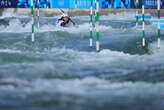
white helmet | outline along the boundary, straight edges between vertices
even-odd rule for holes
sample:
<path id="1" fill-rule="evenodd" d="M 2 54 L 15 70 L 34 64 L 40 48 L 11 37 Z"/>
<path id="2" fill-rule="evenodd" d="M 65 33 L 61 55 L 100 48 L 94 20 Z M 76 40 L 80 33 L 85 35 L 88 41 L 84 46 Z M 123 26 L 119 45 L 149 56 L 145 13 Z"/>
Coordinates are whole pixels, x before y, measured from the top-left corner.
<path id="1" fill-rule="evenodd" d="M 63 13 L 61 16 L 61 17 L 65 17 L 69 15 L 67 13 Z"/>

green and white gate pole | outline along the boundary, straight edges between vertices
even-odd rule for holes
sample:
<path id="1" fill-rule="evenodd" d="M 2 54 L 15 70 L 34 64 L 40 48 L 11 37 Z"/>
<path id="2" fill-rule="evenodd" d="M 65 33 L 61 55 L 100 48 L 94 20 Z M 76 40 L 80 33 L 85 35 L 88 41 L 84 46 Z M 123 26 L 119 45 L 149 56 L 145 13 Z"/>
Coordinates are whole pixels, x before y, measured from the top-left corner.
<path id="1" fill-rule="evenodd" d="M 75 8 L 77 8 L 77 0 L 75 0 Z"/>
<path id="2" fill-rule="evenodd" d="M 40 22 L 39 24 L 40 20 L 39 22 L 40 18 L 40 2 L 41 1 L 37 0 L 37 11 L 38 23 L 38 29 L 40 26 Z"/>
<path id="3" fill-rule="evenodd" d="M 97 9 L 96 11 L 97 0 L 95 0 L 95 17 L 94 15 L 96 21 L 96 15 L 97 11 L 96 13 Z"/>
<path id="4" fill-rule="evenodd" d="M 144 14 L 144 10 L 145 12 L 144 7 L 144 0 L 142 0 L 142 45 L 144 48 L 145 44 L 145 23 L 144 16 L 145 18 Z"/>
<path id="5" fill-rule="evenodd" d="M 32 22 L 32 42 L 34 42 L 35 41 L 34 36 L 34 13 L 33 0 L 31 0 L 31 10 Z"/>
<path id="6" fill-rule="evenodd" d="M 47 1 L 47 8 L 49 8 L 49 4 L 48 0 Z"/>
<path id="7" fill-rule="evenodd" d="M 136 0 L 136 28 L 138 25 L 138 19 L 139 21 L 138 12 L 139 6 L 139 2 L 140 1 Z"/>
<path id="8" fill-rule="evenodd" d="M 100 49 L 99 36 L 99 0 L 97 0 L 96 3 L 96 15 L 95 20 L 96 34 L 96 51 L 99 51 Z"/>
<path id="9" fill-rule="evenodd" d="M 160 0 L 157 0 L 158 4 L 157 2 L 157 7 L 158 13 L 157 11 L 158 15 L 158 48 L 160 48 Z"/>
<path id="10" fill-rule="evenodd" d="M 93 45 L 93 0 L 91 0 L 90 13 L 90 47 L 94 46 Z"/>

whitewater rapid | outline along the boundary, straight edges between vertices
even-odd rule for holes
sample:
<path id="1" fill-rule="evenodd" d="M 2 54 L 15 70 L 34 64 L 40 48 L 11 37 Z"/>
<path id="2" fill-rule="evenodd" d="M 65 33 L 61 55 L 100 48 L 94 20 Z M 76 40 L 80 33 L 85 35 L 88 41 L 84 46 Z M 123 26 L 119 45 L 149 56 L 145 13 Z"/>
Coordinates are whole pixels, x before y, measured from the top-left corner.
<path id="1" fill-rule="evenodd" d="M 27 16 L 21 17 L 12 13 L 12 17 L 8 14 L 3 15 L 0 20 L 0 109 L 7 109 L 39 110 L 55 109 L 60 110 L 97 110 L 101 109 L 120 110 L 152 110 L 163 110 L 164 88 L 163 82 L 164 80 L 164 61 L 163 57 L 164 47 L 164 42 L 163 38 L 164 34 L 164 30 L 161 28 L 161 48 L 157 49 L 157 28 L 152 25 L 148 20 L 145 27 L 146 41 L 146 47 L 142 48 L 142 26 L 135 28 L 135 13 L 122 12 L 124 13 L 120 13 L 100 16 L 100 38 L 101 52 L 95 52 L 95 47 L 91 48 L 89 46 L 89 16 L 82 16 L 72 17 L 73 20 L 79 24 L 79 28 L 72 27 L 70 28 L 58 28 L 54 26 L 57 19 L 57 17 L 48 18 L 44 17 L 40 19 L 41 28 L 37 29 L 37 22 L 35 22 L 35 33 L 36 43 L 31 43 L 31 18 Z"/>

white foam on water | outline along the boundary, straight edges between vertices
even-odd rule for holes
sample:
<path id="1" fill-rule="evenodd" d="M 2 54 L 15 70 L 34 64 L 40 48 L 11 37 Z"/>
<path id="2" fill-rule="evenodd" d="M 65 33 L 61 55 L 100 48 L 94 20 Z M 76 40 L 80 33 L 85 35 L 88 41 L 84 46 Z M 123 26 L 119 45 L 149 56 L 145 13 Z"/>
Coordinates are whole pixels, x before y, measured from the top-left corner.
<path id="1" fill-rule="evenodd" d="M 65 67 L 69 69 L 76 69 L 77 65 L 78 63 L 78 67 L 77 69 L 83 69 L 87 67 L 92 69 L 92 68 L 96 67 L 100 67 L 101 69 L 106 68 L 111 68 L 115 69 L 116 72 L 120 72 L 126 74 L 130 73 L 131 71 L 135 71 L 134 68 L 148 68 L 150 64 L 151 65 L 159 64 L 163 62 L 164 62 L 162 58 L 157 56 L 160 56 L 164 55 L 163 54 L 155 55 L 157 54 L 145 55 L 134 55 L 126 54 L 122 52 L 112 51 L 107 49 L 103 50 L 102 49 L 99 53 L 95 52 L 82 52 L 64 48 L 62 49 L 55 48 L 50 51 L 50 56 L 48 57 L 53 57 L 58 54 L 71 56 L 73 58 L 71 59 L 67 59 L 68 63 L 65 63 Z M 89 23 L 85 23 L 81 25 L 76 29 L 75 27 L 67 28 L 56 28 L 52 25 L 50 24 L 46 24 L 40 27 L 39 31 L 38 31 L 36 27 L 36 32 L 58 31 L 64 31 L 72 33 L 81 33 L 81 32 L 85 33 L 85 32 L 89 34 Z M 14 19 L 9 22 L 9 26 L 5 28 L 5 31 L 8 32 L 31 32 L 31 22 L 27 23 L 24 27 L 18 19 Z M 113 32 L 116 30 L 112 28 L 113 27 L 100 25 L 101 31 L 109 31 Z M 152 25 L 148 25 L 150 26 L 146 26 L 146 31 L 149 32 L 155 33 L 157 31 L 155 27 L 152 27 Z M 138 27 L 138 32 L 135 27 L 131 29 L 128 29 L 132 32 L 136 30 L 136 33 L 141 32 L 142 27 Z M 50 68 L 51 66 L 50 70 L 53 70 L 53 66 L 51 64 Z M 150 50 L 154 51 L 153 48 L 150 48 Z M 37 70 L 40 68 L 33 68 Z M 123 13 L 123 14 L 127 15 L 124 13 Z M 120 30 L 121 29 L 117 30 L 120 31 Z M 120 68 L 120 70 L 117 69 Z M 2 30 L 4 33 L 3 29 Z M 71 61 L 71 66 L 70 64 Z"/>
<path id="2" fill-rule="evenodd" d="M 160 62 L 156 62 L 155 59 L 151 63 L 149 59 L 152 59 L 152 57 L 147 55 L 143 56 L 126 54 L 122 52 L 113 51 L 109 50 L 103 50 L 98 53 L 96 52 L 86 52 L 76 51 L 71 49 L 61 48 L 53 48 L 51 51 L 47 52 L 45 56 L 41 55 L 44 53 L 31 54 L 31 52 L 25 54 L 27 54 L 26 56 L 37 59 L 37 58 L 42 59 L 46 59 L 46 61 L 36 62 L 27 62 L 27 64 L 21 64 L 27 67 L 32 67 L 26 70 L 25 74 L 30 75 L 28 76 L 44 77 L 47 73 L 49 77 L 50 76 L 58 76 L 58 72 L 61 73 L 60 77 L 61 76 L 63 75 L 62 71 L 64 71 L 64 75 L 65 74 L 69 76 L 78 76 L 82 75 L 84 76 L 88 74 L 95 74 L 92 72 L 90 73 L 89 71 L 96 71 L 96 70 L 103 74 L 104 73 L 106 69 L 108 72 L 112 71 L 116 73 L 124 74 L 128 74 L 136 70 L 133 68 L 141 68 L 146 67 L 149 65 L 157 63 L 157 64 Z M 17 53 L 20 51 L 10 50 L 1 50 L 0 53 L 3 52 Z M 62 60 L 62 62 L 57 61 L 53 58 L 57 58 Z M 19 64 L 18 64 L 14 66 L 19 68 L 20 64 Z M 83 72 L 81 72 L 81 70 L 85 70 L 88 69 L 88 72 L 87 71 Z M 6 66 L 12 67 L 12 65 L 8 64 Z M 102 69 L 102 71 L 101 72 L 98 70 Z M 62 69 L 63 67 L 63 70 L 59 70 Z M 71 72 L 74 71 L 73 73 Z"/>
<path id="3" fill-rule="evenodd" d="M 154 65 L 160 65 L 164 65 L 163 52 L 164 44 L 162 40 L 161 43 L 161 50 L 157 48 L 157 44 L 156 42 L 151 44 L 149 48 L 150 51 L 152 51 L 152 54 L 138 55 L 133 55 L 122 52 L 116 51 L 112 51 L 108 49 L 101 50 L 100 52 L 88 52 L 80 51 L 64 48 L 53 48 L 47 52 L 40 52 L 34 53 L 28 52 L 27 55 L 29 57 L 37 59 L 37 58 L 42 59 L 46 59 L 46 61 L 36 62 L 27 62 L 27 64 L 22 64 L 27 67 L 31 66 L 31 68 L 28 68 L 25 73 L 29 72 L 28 73 L 28 75 L 36 77 L 43 77 L 47 74 L 50 76 L 55 76 L 62 71 L 68 75 L 73 75 L 78 76 L 82 75 L 84 76 L 89 74 L 93 74 L 94 71 L 99 73 L 104 74 L 103 72 L 107 71 L 110 75 L 110 72 L 118 73 L 122 75 L 130 74 L 134 72 L 136 72 L 136 70 L 147 70 Z M 17 50 L 4 49 L 3 51 L 1 48 L 0 53 L 22 53 L 21 51 Z M 60 60 L 58 61 L 57 62 L 55 58 L 56 58 L 63 60 L 59 63 Z M 164 67 L 162 66 L 158 67 L 162 69 Z M 20 65 L 19 63 L 16 67 L 17 67 L 21 66 Z M 9 64 L 8 64 L 8 66 L 13 66 Z M 63 70 L 59 70 L 62 69 L 63 67 Z M 80 71 L 83 70 L 85 71 Z"/>
<path id="4" fill-rule="evenodd" d="M 121 13 L 116 13 L 112 14 L 112 13 L 105 15 L 100 16 L 100 20 L 135 20 L 135 15 L 136 17 L 135 12 L 119 12 Z M 90 19 L 89 15 L 87 16 L 79 16 L 71 17 L 75 19 L 85 20 L 86 21 L 87 19 L 89 23 Z"/>
<path id="5" fill-rule="evenodd" d="M 71 33 L 82 33 L 80 32 L 87 33 L 85 32 L 89 33 L 90 26 L 89 23 L 86 23 L 79 25 L 78 28 L 74 27 L 73 26 L 68 28 L 66 27 L 55 27 L 54 25 L 50 24 L 46 24 L 42 26 L 40 26 L 39 30 L 35 24 L 35 26 L 34 30 L 36 31 L 34 32 L 48 32 L 63 31 Z M 18 33 L 31 32 L 31 21 L 26 24 L 22 24 L 19 19 L 13 19 L 9 21 L 9 26 L 6 26 L 6 27 L 2 25 L 0 27 L 0 32 L 7 33 L 9 32 L 14 33 Z M 105 26 L 101 25 L 98 27 L 102 30 L 100 31 L 103 31 L 111 29 L 113 29 L 109 26 Z"/>
<path id="6" fill-rule="evenodd" d="M 27 15 L 28 16 L 23 15 L 19 15 L 15 13 L 11 12 L 7 12 L 5 10 L 2 14 L 2 16 L 0 16 L 0 19 L 10 18 L 14 17 L 19 18 L 25 18 L 29 16 Z"/>
<path id="7" fill-rule="evenodd" d="M 162 39 L 161 41 L 160 45 L 161 44 L 159 49 L 158 47 L 158 43 L 159 42 L 155 41 L 149 45 L 149 48 L 153 54 L 159 54 L 163 55 L 164 53 L 164 41 Z M 161 35 L 161 37 L 162 37 L 162 36 Z"/>
<path id="8" fill-rule="evenodd" d="M 9 84 L 0 86 L 0 91 L 4 91 L 11 92 L 15 91 L 16 92 L 23 93 L 26 97 L 26 95 L 31 94 L 38 92 L 58 93 L 69 94 L 76 94 L 94 96 L 98 94 L 101 95 L 108 94 L 108 96 L 110 91 L 111 96 L 123 96 L 125 95 L 129 96 L 129 92 L 130 90 L 132 96 L 140 96 L 145 97 L 145 93 L 148 95 L 159 93 L 157 96 L 164 95 L 163 92 L 164 91 L 160 88 L 164 88 L 164 84 L 162 83 L 163 82 L 154 84 L 145 82 L 135 82 L 137 83 L 129 82 L 112 82 L 109 80 L 102 79 L 93 77 L 86 77 L 82 79 L 75 78 L 73 79 L 39 79 L 39 78 L 32 81 L 27 81 L 23 79 L 11 79 L 13 78 L 2 79 L 0 82 L 5 82 Z M 64 48 L 63 49 L 53 48 L 48 54 L 53 55 L 49 57 L 54 57 L 55 54 L 64 55 L 66 54 L 74 59 L 69 58 L 71 59 L 65 58 L 69 62 L 65 62 L 65 65 L 61 65 L 65 68 L 70 68 L 68 69 L 75 68 L 82 69 L 87 67 L 92 69 L 92 67 L 95 67 L 103 69 L 108 68 L 119 68 L 123 74 L 127 74 L 132 71 L 131 68 L 138 68 L 149 69 L 149 65 L 152 65 L 161 64 L 161 62 L 164 62 L 163 55 L 163 51 L 159 53 L 158 54 L 154 53 L 150 55 L 134 55 L 126 54 L 122 52 L 113 51 L 109 50 L 103 50 L 98 53 L 99 52 L 82 52 Z M 35 63 L 31 64 L 33 68 L 32 71 L 28 71 L 30 75 L 31 74 L 35 73 L 34 76 L 38 73 L 39 76 L 46 75 L 41 73 L 54 73 L 51 71 L 55 71 L 53 60 L 52 62 L 50 61 L 51 62 Z M 150 47 L 151 50 L 155 52 L 156 50 L 153 49 L 155 44 L 157 43 L 152 43 Z M 162 40 L 162 44 L 161 47 L 164 47 L 163 42 Z M 150 91 L 146 91 L 150 89 L 152 90 Z M 124 71 L 124 69 L 126 70 L 128 71 Z M 16 87 L 14 86 L 17 85 Z"/>
<path id="9" fill-rule="evenodd" d="M 0 31 L 1 33 L 4 28 L 5 30 L 5 26 L 4 25 L 0 25 L 0 30 L 2 31 Z"/>
<path id="10" fill-rule="evenodd" d="M 87 16 L 75 16 L 70 18 L 78 19 L 84 21 L 86 21 L 86 19 L 89 23 L 90 19 L 90 16 L 89 15 Z"/>
<path id="11" fill-rule="evenodd" d="M 102 95 L 100 96 L 110 95 L 110 99 L 109 97 L 108 100 L 113 100 L 114 98 L 119 96 L 124 97 L 128 96 L 129 97 L 134 97 L 139 96 L 137 97 L 143 98 L 153 96 L 164 96 L 164 83 L 161 82 L 154 84 L 146 82 L 135 82 L 137 83 L 129 82 L 112 82 L 109 80 L 102 79 L 94 77 L 87 77 L 80 79 L 76 78 L 70 79 L 60 79 L 54 78 L 50 79 L 42 78 L 42 76 L 47 75 L 44 73 L 50 74 L 55 72 L 58 68 L 55 68 L 55 60 L 48 60 L 55 58 L 56 55 L 63 57 L 64 62 L 57 62 L 62 68 L 59 69 L 73 70 L 70 72 L 75 74 L 77 70 L 84 70 L 89 68 L 91 72 L 93 69 L 102 73 L 105 72 L 105 69 L 112 69 L 116 73 L 128 74 L 132 73 L 138 69 L 149 70 L 150 66 L 157 65 L 164 65 L 164 60 L 163 55 L 164 49 L 164 42 L 161 40 L 161 49 L 157 49 L 157 42 L 152 43 L 149 48 L 153 52 L 149 56 L 148 54 L 142 55 L 133 55 L 122 52 L 112 51 L 108 49 L 102 50 L 99 52 L 86 52 L 78 51 L 70 49 L 62 48 L 54 48 L 44 55 L 40 56 L 41 57 L 47 57 L 46 61 L 36 62 L 28 62 L 24 65 L 28 65 L 32 68 L 24 72 L 29 72 L 26 76 L 30 75 L 34 79 L 29 81 L 25 79 L 18 79 L 14 77 L 7 78 L 7 77 L 1 79 L 0 82 L 0 89 L 1 93 L 9 93 L 14 95 L 17 95 L 13 93 L 17 93 L 23 95 L 23 98 L 29 97 L 29 94 L 38 93 L 49 93 L 43 95 L 58 93 L 69 94 L 73 94 L 89 96 L 95 96 Z M 85 23 L 80 25 L 78 29 L 74 28 L 75 27 L 69 28 L 59 28 L 55 29 L 53 25 L 48 24 L 41 26 L 39 31 L 38 31 L 36 27 L 36 31 L 41 32 L 58 31 L 66 31 L 72 33 L 89 32 L 89 23 Z M 9 27 L 8 25 L 5 29 L 1 29 L 5 27 L 0 27 L 1 32 L 31 32 L 31 22 L 30 22 L 24 26 L 18 19 L 14 19 L 9 22 Z M 20 53 L 20 50 L 1 49 L 0 53 Z M 109 26 L 104 26 L 100 25 L 101 31 L 116 31 Z M 147 32 L 155 33 L 157 29 L 151 26 L 146 27 Z M 141 32 L 142 27 L 137 27 L 138 31 L 134 28 L 130 29 L 131 31 Z M 103 18 L 104 19 L 114 19 L 117 15 L 111 15 L 114 18 L 110 18 L 110 15 Z M 123 13 L 122 18 L 117 19 L 124 19 L 125 13 Z M 29 51 L 29 55 L 33 57 L 34 53 L 32 55 Z M 20 63 L 15 65 L 20 67 Z M 36 56 L 40 57 L 38 52 Z M 79 74 L 85 74 L 83 71 Z M 35 75 L 41 77 L 35 77 Z"/>
<path id="12" fill-rule="evenodd" d="M 2 19 L 9 17 L 15 17 L 17 15 L 11 12 L 4 12 L 3 11 L 2 16 L 0 16 L 1 20 Z"/>
<path id="13" fill-rule="evenodd" d="M 81 32 L 85 33 L 89 33 L 90 31 L 90 24 L 89 23 L 85 23 L 80 25 L 79 24 L 78 28 L 74 27 L 68 28 L 63 28 L 65 32 L 66 31 L 70 33 L 83 33 Z M 111 29 L 113 28 L 110 26 L 106 26 L 100 25 L 99 28 L 100 33 L 102 31 L 112 30 Z M 94 31 L 96 30 L 94 29 L 93 29 Z"/>
<path id="14" fill-rule="evenodd" d="M 65 67 L 69 69 L 78 70 L 82 70 L 88 68 L 92 70 L 93 69 L 99 70 L 100 69 L 104 70 L 104 71 L 109 68 L 113 69 L 116 73 L 127 74 L 131 73 L 136 71 L 136 69 L 140 69 L 147 70 L 149 67 L 150 66 L 154 65 L 163 64 L 164 60 L 161 56 L 164 54 L 155 55 L 157 54 L 146 55 L 148 54 L 142 55 L 136 55 L 126 54 L 122 52 L 113 51 L 106 49 L 107 50 L 102 50 L 99 52 L 84 52 L 76 51 L 69 49 L 53 49 L 52 51 L 52 55 L 54 53 L 59 53 L 62 55 L 67 55 L 72 57 L 69 59 L 65 59 L 69 62 L 67 63 L 65 63 Z M 101 73 L 103 74 L 102 71 Z M 80 73 L 83 74 L 85 73 Z M 95 68 L 96 67 L 98 68 Z"/>
<path id="15" fill-rule="evenodd" d="M 35 30 L 36 32 L 40 32 L 61 31 L 65 31 L 71 33 L 89 33 L 90 27 L 89 20 L 89 16 L 77 16 L 72 18 L 82 20 L 88 20 L 88 23 L 84 23 L 79 25 L 79 28 L 73 27 L 74 26 L 67 28 L 59 27 L 55 27 L 55 26 L 51 24 L 47 24 L 43 25 L 38 29 L 36 24 L 35 26 Z M 27 32 L 31 32 L 31 21 L 26 24 L 20 22 L 19 19 L 14 19 L 13 19 L 9 21 L 9 26 L 6 26 L 6 27 L 2 25 L 0 27 L 0 32 L 9 32 L 18 33 Z M 133 12 L 122 12 L 120 13 L 112 14 L 100 16 L 100 19 L 101 21 L 106 20 L 134 20 L 135 22 L 135 13 Z M 115 32 L 125 31 L 126 30 L 121 28 L 119 29 L 115 29 L 110 26 L 108 26 L 100 25 L 99 28 L 100 32 L 108 31 Z M 151 25 L 146 25 L 145 28 L 145 32 L 148 33 L 152 34 L 157 32 L 157 28 L 155 26 Z M 136 28 L 134 27 L 126 29 L 127 31 L 130 30 L 136 32 L 141 32 L 142 30 L 142 25 L 140 25 L 140 26 Z M 4 13 L 7 14 L 3 16 L 10 16 L 10 13 Z M 164 33 L 163 29 L 161 29 L 161 33 Z M 54 19 L 54 17 L 50 17 L 52 18 L 47 18 L 50 19 Z M 54 16 L 57 18 L 60 16 Z M 14 14 L 13 16 L 15 16 Z M 17 17 L 19 18 L 19 16 Z"/>
<path id="16" fill-rule="evenodd" d="M 32 22 L 31 21 L 26 24 L 22 24 L 19 19 L 13 19 L 9 21 L 9 25 L 5 27 L 5 26 L 2 25 L 0 28 L 0 32 L 7 33 L 18 33 L 31 32 L 31 30 L 32 24 L 31 26 Z M 55 31 L 54 26 L 49 24 L 45 25 L 43 25 L 43 26 L 39 28 L 39 31 L 36 25 L 35 26 L 34 28 L 35 32 L 39 32 L 37 31 L 42 32 L 46 32 L 47 30 L 47 32 L 51 31 Z"/>
<path id="17" fill-rule="evenodd" d="M 5 33 L 11 32 L 16 33 L 25 32 L 29 32 L 30 29 L 29 24 L 31 27 L 30 23 L 26 24 L 25 27 L 22 25 L 25 25 L 21 23 L 19 19 L 13 19 L 9 21 L 9 26 L 3 27 L 5 26 L 0 27 L 0 32 L 7 32 Z"/>
<path id="18" fill-rule="evenodd" d="M 162 88 L 164 88 L 164 83 L 158 83 L 154 84 L 145 82 L 135 82 L 137 83 L 129 82 L 110 82 L 109 80 L 105 80 L 93 77 L 86 77 L 88 78 L 78 79 L 69 79 L 65 80 L 59 79 L 47 79 L 49 80 L 43 79 L 38 79 L 30 81 L 28 81 L 17 79 L 4 79 L 0 81 L 0 82 L 7 83 L 8 83 L 8 85 L 0 86 L 0 91 L 2 91 L 8 93 L 13 92 L 17 93 L 17 92 L 25 96 L 23 98 L 28 97 L 29 94 L 38 93 L 42 93 L 42 92 L 52 94 L 58 93 L 63 94 L 70 94 L 88 96 L 111 96 L 110 98 L 117 96 L 118 97 L 122 96 L 135 97 L 143 97 L 143 98 L 152 96 L 153 95 L 160 96 L 164 96 L 164 93 Z M 147 91 L 147 90 L 151 90 L 152 91 Z M 13 85 L 17 85 L 16 87 Z M 130 92 L 130 96 L 129 94 Z"/>
<path id="19" fill-rule="evenodd" d="M 21 51 L 17 50 L 5 49 L 0 49 L 0 53 L 23 53 Z"/>
<path id="20" fill-rule="evenodd" d="M 117 13 L 111 14 L 113 13 L 106 15 L 100 16 L 100 20 L 135 20 L 135 16 L 136 16 L 134 12 L 119 12 L 121 13 Z"/>

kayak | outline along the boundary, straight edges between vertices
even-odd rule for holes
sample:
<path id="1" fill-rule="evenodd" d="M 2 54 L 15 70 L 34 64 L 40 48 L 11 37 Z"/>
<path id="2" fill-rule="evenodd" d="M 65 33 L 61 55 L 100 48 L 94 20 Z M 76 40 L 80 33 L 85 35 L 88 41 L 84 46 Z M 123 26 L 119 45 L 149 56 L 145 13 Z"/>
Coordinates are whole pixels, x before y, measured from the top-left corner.
<path id="1" fill-rule="evenodd" d="M 58 21 L 56 21 L 55 27 L 62 27 L 61 24 L 62 23 L 64 22 L 61 20 Z"/>
<path id="2" fill-rule="evenodd" d="M 55 27 L 64 27 L 60 25 L 62 24 L 61 23 L 65 22 L 63 20 L 59 20 L 57 21 L 56 22 Z M 72 27 L 73 26 L 72 23 L 69 23 L 64 26 L 65 27 Z"/>

